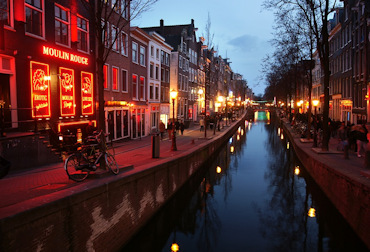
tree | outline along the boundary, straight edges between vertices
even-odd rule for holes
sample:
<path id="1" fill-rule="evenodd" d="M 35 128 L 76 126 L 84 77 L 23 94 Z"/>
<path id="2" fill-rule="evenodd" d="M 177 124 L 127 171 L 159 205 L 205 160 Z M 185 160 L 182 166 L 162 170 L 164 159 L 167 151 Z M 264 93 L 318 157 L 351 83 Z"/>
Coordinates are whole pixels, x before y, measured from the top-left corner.
<path id="1" fill-rule="evenodd" d="M 329 81 L 330 77 L 329 62 L 329 36 L 328 27 L 329 15 L 336 7 L 336 0 L 265 0 L 264 5 L 267 8 L 276 10 L 282 15 L 289 13 L 298 13 L 303 19 L 315 41 L 316 49 L 318 52 L 322 69 L 324 74 L 324 96 L 323 119 L 323 133 L 322 150 L 328 150 L 328 147 L 330 135 L 328 121 L 329 123 Z"/>
<path id="2" fill-rule="evenodd" d="M 95 0 L 88 1 L 84 0 L 80 0 L 90 14 L 91 17 L 90 22 L 94 23 L 90 25 L 94 28 L 94 37 L 95 47 L 97 86 L 96 92 L 97 92 L 96 99 L 98 100 L 97 115 L 98 128 L 105 130 L 104 95 L 104 74 L 103 69 L 112 51 L 113 47 L 116 43 L 120 43 L 120 35 L 122 31 L 129 31 L 131 21 L 138 17 L 143 13 L 149 10 L 158 0 Z M 109 24 L 111 24 L 114 29 L 109 29 Z"/>

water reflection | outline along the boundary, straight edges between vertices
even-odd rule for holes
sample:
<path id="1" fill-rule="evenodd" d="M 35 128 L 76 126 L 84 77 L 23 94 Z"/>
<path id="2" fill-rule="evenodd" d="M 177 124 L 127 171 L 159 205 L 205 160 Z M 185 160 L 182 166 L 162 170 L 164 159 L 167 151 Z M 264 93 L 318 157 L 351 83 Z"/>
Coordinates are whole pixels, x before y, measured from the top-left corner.
<path id="1" fill-rule="evenodd" d="M 281 138 L 282 131 L 278 132 L 277 128 L 274 124 L 256 123 L 245 123 L 223 147 L 217 154 L 212 157 L 200 170 L 135 238 L 121 251 L 171 251 L 171 247 L 175 242 L 179 247 L 179 251 L 342 251 L 366 251 L 366 249 L 308 175 L 294 155 L 292 148 L 286 149 L 287 140 Z M 308 213 L 311 208 L 315 209 L 315 217 L 309 217 Z M 295 171 L 298 165 L 300 172 Z"/>

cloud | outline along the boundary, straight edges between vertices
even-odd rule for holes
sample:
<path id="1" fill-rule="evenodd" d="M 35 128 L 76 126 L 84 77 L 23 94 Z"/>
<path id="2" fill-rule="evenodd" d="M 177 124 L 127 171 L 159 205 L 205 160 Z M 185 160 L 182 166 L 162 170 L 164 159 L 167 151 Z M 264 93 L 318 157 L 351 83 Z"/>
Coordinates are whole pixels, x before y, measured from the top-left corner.
<path id="1" fill-rule="evenodd" d="M 228 42 L 228 46 L 229 45 L 233 47 L 237 50 L 244 51 L 244 52 L 249 51 L 255 51 L 260 43 L 259 44 L 260 40 L 258 37 L 246 34 L 241 36 L 240 36 L 233 39 Z"/>

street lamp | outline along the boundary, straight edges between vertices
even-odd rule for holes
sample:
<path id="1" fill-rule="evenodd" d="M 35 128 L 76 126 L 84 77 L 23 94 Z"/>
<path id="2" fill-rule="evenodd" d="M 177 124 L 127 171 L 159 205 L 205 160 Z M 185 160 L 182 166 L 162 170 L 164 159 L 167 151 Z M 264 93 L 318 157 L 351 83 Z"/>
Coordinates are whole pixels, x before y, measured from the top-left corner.
<path id="1" fill-rule="evenodd" d="M 315 121 L 314 128 L 314 142 L 313 147 L 317 147 L 317 107 L 319 103 L 319 100 L 314 100 L 312 101 L 314 108 Z"/>
<path id="2" fill-rule="evenodd" d="M 171 98 L 173 103 L 173 123 L 172 127 L 173 131 L 172 138 L 172 143 L 171 150 L 173 151 L 177 151 L 176 141 L 175 118 L 175 100 L 177 97 L 178 92 L 176 90 L 172 89 L 170 93 Z"/>

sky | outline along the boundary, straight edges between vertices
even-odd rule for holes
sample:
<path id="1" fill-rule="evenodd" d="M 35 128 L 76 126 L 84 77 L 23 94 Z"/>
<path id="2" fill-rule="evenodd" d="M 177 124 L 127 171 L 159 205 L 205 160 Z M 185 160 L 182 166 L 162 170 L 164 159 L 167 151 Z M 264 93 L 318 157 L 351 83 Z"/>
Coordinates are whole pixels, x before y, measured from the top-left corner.
<path id="1" fill-rule="evenodd" d="M 173 25 L 190 24 L 193 18 L 195 26 L 199 30 L 195 33 L 198 38 L 206 34 L 206 27 L 209 15 L 211 24 L 210 33 L 214 35 L 213 43 L 217 49 L 218 54 L 232 62 L 231 67 L 234 72 L 241 74 L 256 95 L 263 94 L 266 86 L 262 73 L 262 60 L 274 50 L 270 42 L 273 37 L 273 13 L 263 9 L 261 5 L 263 0 L 160 0 L 151 7 L 151 8 L 132 21 L 133 26 L 145 27 L 160 26 L 160 19 L 164 19 L 164 25 Z"/>

